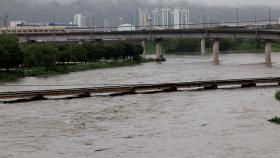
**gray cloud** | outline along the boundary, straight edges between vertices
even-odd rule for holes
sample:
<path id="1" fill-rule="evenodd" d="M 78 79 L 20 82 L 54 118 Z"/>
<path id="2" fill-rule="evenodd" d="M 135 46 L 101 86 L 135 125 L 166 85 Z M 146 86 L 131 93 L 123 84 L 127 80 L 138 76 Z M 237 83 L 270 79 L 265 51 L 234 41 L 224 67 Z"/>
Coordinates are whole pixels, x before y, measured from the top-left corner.
<path id="1" fill-rule="evenodd" d="M 280 6 L 280 1 L 278 0 L 189 0 L 190 3 L 199 3 L 208 5 L 213 6 L 218 6 L 216 5 L 223 6 L 221 5 L 230 6 L 265 6 L 269 5 L 274 6 Z"/>
<path id="2" fill-rule="evenodd" d="M 280 7 L 280 1 L 278 0 L 128 0 L 130 1 L 136 1 L 154 4 L 157 3 L 163 3 L 167 4 L 179 2 L 188 2 L 192 4 L 202 4 L 212 6 L 266 6 L 268 5 Z M 84 1 L 96 3 L 97 2 L 111 1 L 120 2 L 125 1 L 123 0 L 82 0 Z M 78 0 L 55 0 L 62 3 L 71 3 L 76 1 Z M 42 2 L 43 1 L 47 2 L 56 1 L 54 0 L 34 0 Z M 21 1 L 25 1 L 27 0 L 23 0 Z"/>

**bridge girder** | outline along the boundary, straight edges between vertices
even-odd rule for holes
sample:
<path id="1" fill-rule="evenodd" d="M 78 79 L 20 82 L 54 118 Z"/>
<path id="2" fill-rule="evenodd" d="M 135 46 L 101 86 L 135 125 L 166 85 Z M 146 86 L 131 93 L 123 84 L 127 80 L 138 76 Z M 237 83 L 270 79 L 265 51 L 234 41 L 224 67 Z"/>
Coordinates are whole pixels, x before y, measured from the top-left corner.
<path id="1" fill-rule="evenodd" d="M 75 32 L 71 33 L 67 32 L 57 33 L 20 33 L 16 34 L 20 41 L 29 41 L 31 40 L 41 42 L 39 41 L 46 42 L 51 41 L 56 42 L 79 41 L 97 41 L 95 40 L 103 41 L 114 40 L 118 41 L 127 40 L 143 40 L 156 39 L 154 40 L 176 38 L 189 39 L 193 38 L 200 39 L 204 38 L 217 39 L 223 39 L 227 38 L 234 39 L 252 39 L 275 40 L 280 40 L 280 31 L 267 31 L 245 30 L 226 30 L 228 29 L 223 30 L 219 29 L 220 30 L 208 30 L 196 29 L 192 30 L 188 29 L 186 30 L 158 30 L 149 32 L 145 30 L 141 31 L 131 31 L 117 32 L 119 31 L 111 32 Z"/>

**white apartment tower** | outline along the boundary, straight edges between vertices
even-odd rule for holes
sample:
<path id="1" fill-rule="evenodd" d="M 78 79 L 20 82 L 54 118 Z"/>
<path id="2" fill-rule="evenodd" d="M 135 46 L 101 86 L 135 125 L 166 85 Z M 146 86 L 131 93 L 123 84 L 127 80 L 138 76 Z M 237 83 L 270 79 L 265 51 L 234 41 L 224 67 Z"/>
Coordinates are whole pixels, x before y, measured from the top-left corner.
<path id="1" fill-rule="evenodd" d="M 180 10 L 180 29 L 184 29 L 189 28 L 189 23 L 190 25 L 189 21 L 190 23 L 190 11 L 187 9 L 183 8 L 181 9 Z"/>
<path id="2" fill-rule="evenodd" d="M 173 16 L 174 14 L 174 19 L 173 23 L 174 27 L 172 28 L 176 29 L 180 29 L 181 28 L 180 25 L 181 27 L 180 23 L 181 25 L 180 20 L 180 8 L 175 8 L 173 12 L 174 13 Z"/>
<path id="3" fill-rule="evenodd" d="M 160 12 L 158 8 L 156 8 L 152 10 L 151 13 L 151 24 L 153 28 L 159 27 L 161 25 Z"/>
<path id="4" fill-rule="evenodd" d="M 137 25 L 137 29 L 141 29 L 140 30 L 144 29 L 148 29 L 149 25 L 149 15 L 147 10 L 146 9 L 144 10 L 138 9 L 137 14 L 138 20 Z"/>
<path id="5" fill-rule="evenodd" d="M 147 29 L 151 24 L 152 28 L 150 29 L 159 29 L 157 28 L 165 29 L 185 29 L 189 28 L 190 20 L 190 11 L 187 9 L 178 7 L 173 9 L 167 8 L 162 8 L 160 9 L 156 8 L 148 12 L 146 9 L 144 10 L 139 9 L 137 12 L 138 21 L 137 25 L 140 26 L 138 29 Z"/>
<path id="6" fill-rule="evenodd" d="M 170 19 L 170 9 L 168 8 L 165 8 L 161 9 L 161 27 L 165 29 L 168 29 L 170 24 L 169 25 Z"/>
<path id="7" fill-rule="evenodd" d="M 76 25 L 78 25 L 78 27 L 86 27 L 86 17 L 81 14 L 76 14 L 74 15 L 74 19 L 73 23 Z"/>

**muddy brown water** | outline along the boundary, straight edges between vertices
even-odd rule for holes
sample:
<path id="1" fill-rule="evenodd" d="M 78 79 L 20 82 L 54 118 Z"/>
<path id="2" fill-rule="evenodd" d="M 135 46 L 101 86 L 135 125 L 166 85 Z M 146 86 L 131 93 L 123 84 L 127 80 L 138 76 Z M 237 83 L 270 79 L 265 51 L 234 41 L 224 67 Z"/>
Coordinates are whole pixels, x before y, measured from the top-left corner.
<path id="1" fill-rule="evenodd" d="M 276 115 L 280 116 L 280 103 L 274 99 L 274 94 L 278 87 L 258 88 L 205 91 L 185 91 L 181 92 L 113 97 L 96 97 L 72 100 L 55 100 L 8 105 L 0 104 L 0 158 L 47 158 L 51 157 L 58 158 L 74 158 L 78 157 L 85 158 L 113 158 L 117 157 L 126 158 L 162 157 L 191 158 L 222 158 L 226 157 L 239 158 L 249 157 L 260 158 L 278 158 L 280 154 L 280 126 L 268 122 L 267 120 Z M 168 61 L 161 64 L 151 63 L 136 66 L 80 72 L 46 78 L 26 78 L 17 82 L 1 84 L 0 91 L 7 91 L 79 87 L 118 84 L 157 83 L 221 79 L 271 77 L 280 77 L 280 54 L 273 53 L 273 67 L 263 65 L 264 58 L 263 54 L 235 54 L 221 55 L 221 65 L 215 65 L 210 62 L 211 56 L 200 57 L 196 56 L 168 56 Z"/>

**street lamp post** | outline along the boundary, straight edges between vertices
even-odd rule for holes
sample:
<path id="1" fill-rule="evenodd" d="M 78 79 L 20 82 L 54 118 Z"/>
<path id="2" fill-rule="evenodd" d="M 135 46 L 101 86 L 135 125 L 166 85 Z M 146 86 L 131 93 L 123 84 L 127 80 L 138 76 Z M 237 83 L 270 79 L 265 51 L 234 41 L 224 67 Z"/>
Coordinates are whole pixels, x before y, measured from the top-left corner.
<path id="1" fill-rule="evenodd" d="M 152 29 L 151 22 L 152 20 L 149 16 L 148 18 L 148 22 L 149 28 L 150 39 L 152 42 Z"/>

